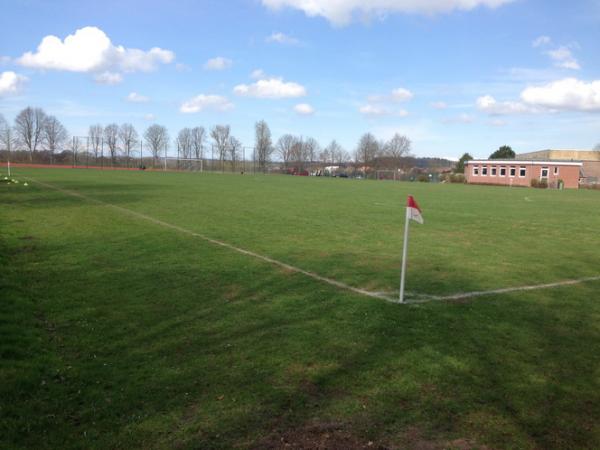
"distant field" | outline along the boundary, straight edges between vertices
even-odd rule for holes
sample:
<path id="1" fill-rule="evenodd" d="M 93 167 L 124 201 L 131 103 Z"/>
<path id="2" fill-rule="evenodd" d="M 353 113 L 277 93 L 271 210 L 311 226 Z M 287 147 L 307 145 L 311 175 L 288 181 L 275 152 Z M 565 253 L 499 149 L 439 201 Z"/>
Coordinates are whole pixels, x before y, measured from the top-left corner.
<path id="1" fill-rule="evenodd" d="M 326 448 L 478 448 L 600 448 L 600 281 L 451 302 L 434 302 L 402 306 L 358 294 L 193 236 L 197 234 L 366 291 L 397 295 L 405 199 L 411 193 L 421 205 L 426 225 L 412 225 L 407 288 L 410 300 L 600 276 L 600 193 L 300 177 L 45 169 L 17 169 L 18 184 L 0 184 L 0 309 L 0 386 L 0 448 L 279 448 L 288 443 L 310 449 L 320 443 Z"/>

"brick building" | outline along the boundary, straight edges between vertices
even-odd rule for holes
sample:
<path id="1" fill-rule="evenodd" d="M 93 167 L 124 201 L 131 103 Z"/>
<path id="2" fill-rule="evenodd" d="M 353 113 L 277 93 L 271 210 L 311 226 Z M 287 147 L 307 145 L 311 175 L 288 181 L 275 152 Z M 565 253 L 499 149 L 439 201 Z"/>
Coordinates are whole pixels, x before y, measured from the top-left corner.
<path id="1" fill-rule="evenodd" d="M 548 149 L 533 152 L 517 154 L 515 158 L 523 160 L 544 160 L 575 161 L 583 163 L 583 177 L 582 182 L 588 184 L 600 184 L 600 150 L 554 149 Z"/>
<path id="2" fill-rule="evenodd" d="M 465 163 L 465 177 L 468 184 L 487 184 L 530 187 L 533 179 L 547 182 L 549 187 L 558 187 L 559 181 L 563 182 L 563 188 L 578 189 L 582 173 L 582 163 L 573 161 L 539 160 L 518 160 L 472 160 Z"/>

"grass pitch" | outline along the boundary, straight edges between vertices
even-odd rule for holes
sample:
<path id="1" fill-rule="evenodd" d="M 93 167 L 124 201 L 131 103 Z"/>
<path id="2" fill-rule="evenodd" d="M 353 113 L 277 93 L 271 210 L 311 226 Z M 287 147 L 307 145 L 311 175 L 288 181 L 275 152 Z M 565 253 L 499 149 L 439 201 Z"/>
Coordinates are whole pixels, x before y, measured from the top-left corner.
<path id="1" fill-rule="evenodd" d="M 491 447 L 496 448 L 600 448 L 600 281 L 559 288 L 488 296 L 463 302 L 399 306 L 352 293 L 108 207 L 30 182 L 0 185 L 0 235 L 1 291 L 0 448 L 279 448 L 288 443 L 303 447 L 344 448 L 378 447 L 405 448 Z M 600 195 L 591 191 L 553 191 L 455 185 L 436 185 L 302 177 L 18 169 L 17 179 L 31 178 L 219 240 L 359 288 L 390 293 L 397 291 L 405 197 L 412 193 L 422 207 L 426 224 L 411 226 L 407 290 L 413 295 L 443 295 L 600 276 Z"/>

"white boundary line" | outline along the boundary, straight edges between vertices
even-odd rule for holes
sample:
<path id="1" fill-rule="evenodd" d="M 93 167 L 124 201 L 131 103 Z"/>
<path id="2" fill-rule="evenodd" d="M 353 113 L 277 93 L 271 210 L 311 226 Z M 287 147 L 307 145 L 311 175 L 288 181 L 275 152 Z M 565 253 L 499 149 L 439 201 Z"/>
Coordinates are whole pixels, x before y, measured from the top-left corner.
<path id="1" fill-rule="evenodd" d="M 290 271 L 296 272 L 336 287 L 354 292 L 354 293 L 384 300 L 391 302 L 398 302 L 382 293 L 369 291 L 351 286 L 336 280 L 322 276 L 318 274 L 280 261 L 267 256 L 262 255 L 204 235 L 187 229 L 123 207 L 109 203 L 87 196 L 83 194 L 65 189 L 27 177 L 23 177 L 31 181 L 48 188 L 76 197 L 109 207 L 130 215 L 170 229 L 202 239 L 208 242 L 269 263 L 280 267 Z"/>
<path id="2" fill-rule="evenodd" d="M 384 292 L 374 292 L 352 286 L 318 274 L 242 248 L 233 245 L 184 228 L 126 208 L 99 200 L 88 196 L 28 177 L 23 177 L 45 187 L 76 197 L 118 210 L 124 213 L 179 232 L 202 239 L 208 242 L 269 263 L 293 272 L 299 273 L 330 285 L 358 294 L 399 304 L 397 299 L 389 296 Z M 449 301 L 466 299 L 490 295 L 534 290 L 545 289 L 579 284 L 587 282 L 600 280 L 600 275 L 578 279 L 568 280 L 544 284 L 520 286 L 484 291 L 478 291 L 459 293 L 446 296 L 440 296 L 412 293 L 406 293 L 415 298 L 404 304 L 424 303 L 434 301 Z"/>

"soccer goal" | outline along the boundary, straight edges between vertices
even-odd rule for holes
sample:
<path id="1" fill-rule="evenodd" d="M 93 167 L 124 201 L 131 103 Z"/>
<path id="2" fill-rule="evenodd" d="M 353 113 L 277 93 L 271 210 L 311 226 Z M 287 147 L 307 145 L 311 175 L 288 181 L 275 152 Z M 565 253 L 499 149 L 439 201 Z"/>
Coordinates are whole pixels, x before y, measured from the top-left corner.
<path id="1" fill-rule="evenodd" d="M 202 159 L 188 158 L 184 158 L 169 157 L 165 158 L 161 158 L 165 169 L 170 170 L 176 170 L 196 172 L 203 172 L 205 169 L 205 161 Z"/>
<path id="2" fill-rule="evenodd" d="M 400 180 L 400 173 L 396 170 L 377 170 L 376 173 L 376 179 L 379 180 Z"/>

